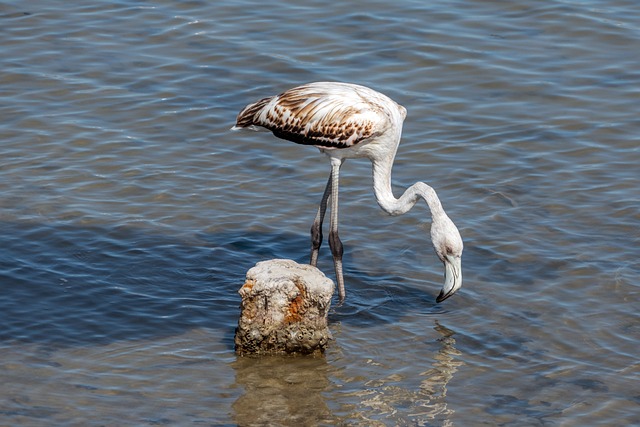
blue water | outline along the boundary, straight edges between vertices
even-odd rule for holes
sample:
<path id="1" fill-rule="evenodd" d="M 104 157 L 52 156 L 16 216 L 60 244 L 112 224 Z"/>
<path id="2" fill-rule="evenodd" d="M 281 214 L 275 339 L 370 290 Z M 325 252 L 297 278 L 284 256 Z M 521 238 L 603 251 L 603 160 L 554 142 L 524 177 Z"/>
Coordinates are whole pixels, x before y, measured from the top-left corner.
<path id="1" fill-rule="evenodd" d="M 0 87 L 0 333 L 0 425 L 400 425 L 423 426 L 476 425 L 631 425 L 640 421 L 639 315 L 640 165 L 640 84 L 636 48 L 640 43 L 640 8 L 634 1 L 493 1 L 305 2 L 59 2 L 38 0 L 22 4 L 0 3 L 2 83 Z M 435 304 L 444 272 L 430 245 L 428 209 L 420 205 L 403 217 L 388 217 L 375 205 L 368 161 L 348 161 L 342 169 L 340 227 L 345 250 L 346 302 L 328 317 L 334 339 L 323 358 L 236 358 L 232 345 L 244 275 L 256 262 L 277 257 L 308 261 L 308 232 L 329 171 L 328 161 L 314 149 L 279 140 L 267 133 L 229 132 L 238 111 L 248 103 L 307 81 L 346 81 L 367 85 L 388 95 L 409 110 L 392 178 L 396 195 L 420 179 L 434 187 L 465 240 L 463 289 L 443 304 Z M 331 257 L 325 244 L 318 267 L 333 278 Z"/>

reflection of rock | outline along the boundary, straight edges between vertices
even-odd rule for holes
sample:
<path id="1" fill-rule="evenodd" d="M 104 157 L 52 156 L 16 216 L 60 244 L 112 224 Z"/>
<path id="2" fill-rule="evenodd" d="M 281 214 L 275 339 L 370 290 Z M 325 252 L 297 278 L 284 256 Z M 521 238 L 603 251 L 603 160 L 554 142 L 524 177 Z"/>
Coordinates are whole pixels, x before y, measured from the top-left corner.
<path id="1" fill-rule="evenodd" d="M 334 290 L 334 283 L 316 268 L 309 265 L 302 265 L 290 260 L 277 260 L 261 261 L 247 272 L 245 283 L 239 291 L 242 298 L 241 313 L 235 336 L 235 348 L 238 355 L 253 354 L 273 354 L 296 353 L 309 354 L 323 352 L 331 338 L 327 325 L 327 318 L 331 300 Z"/>
<path id="2" fill-rule="evenodd" d="M 234 423 L 239 426 L 300 426 L 337 425 L 331 411 L 328 407 L 324 393 L 333 388 L 327 376 L 330 368 L 324 357 L 296 357 L 267 356 L 258 358 L 239 358 L 231 365 L 236 373 L 236 385 L 245 391 L 232 405 Z"/>

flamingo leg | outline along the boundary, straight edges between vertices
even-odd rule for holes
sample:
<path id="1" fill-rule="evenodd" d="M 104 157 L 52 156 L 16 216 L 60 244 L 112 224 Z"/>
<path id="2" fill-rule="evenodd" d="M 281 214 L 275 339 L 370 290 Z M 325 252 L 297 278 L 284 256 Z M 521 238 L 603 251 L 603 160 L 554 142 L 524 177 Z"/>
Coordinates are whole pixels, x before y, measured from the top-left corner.
<path id="1" fill-rule="evenodd" d="M 328 200 L 331 194 L 332 176 L 330 175 L 326 186 L 315 218 L 311 228 L 311 242 L 312 244 L 310 260 L 310 265 L 317 266 L 318 254 L 323 240 L 322 228 Z"/>
<path id="2" fill-rule="evenodd" d="M 346 295 L 344 283 L 342 261 L 343 251 L 343 247 L 338 234 L 338 203 L 339 181 L 339 173 L 343 160 L 331 157 L 331 175 L 330 179 L 331 183 L 331 212 L 329 238 L 329 244 L 333 257 L 336 277 L 338 288 L 340 304 L 343 303 Z"/>

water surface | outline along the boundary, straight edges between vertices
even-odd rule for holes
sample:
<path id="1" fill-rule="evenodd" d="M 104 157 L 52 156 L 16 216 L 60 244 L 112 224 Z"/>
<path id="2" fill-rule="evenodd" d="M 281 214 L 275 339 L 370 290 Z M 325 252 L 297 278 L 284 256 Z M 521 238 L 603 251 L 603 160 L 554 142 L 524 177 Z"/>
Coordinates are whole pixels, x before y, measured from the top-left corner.
<path id="1" fill-rule="evenodd" d="M 640 165 L 640 72 L 636 63 L 640 36 L 640 8 L 634 1 L 469 1 L 327 2 L 169 1 L 58 2 L 41 0 L 0 5 L 2 75 L 0 113 L 0 322 L 0 425 L 430 425 L 630 425 L 640 421 L 639 315 Z M 396 196 L 418 179 L 433 185 L 464 238 L 464 288 L 443 304 L 434 303 L 444 274 L 428 239 L 429 215 L 424 205 L 401 217 L 388 217 L 374 204 L 367 161 L 348 161 L 342 169 L 340 222 L 345 254 L 347 302 L 329 315 L 335 340 L 323 358 L 235 358 L 232 345 L 244 273 L 258 261 L 273 258 L 308 259 L 308 231 L 329 170 L 328 161 L 313 148 L 296 145 L 265 134 L 229 132 L 238 111 L 247 103 L 301 83 L 320 80 L 350 81 L 379 89 L 409 109 L 392 179 Z M 318 266 L 333 278 L 329 249 L 324 246 Z"/>

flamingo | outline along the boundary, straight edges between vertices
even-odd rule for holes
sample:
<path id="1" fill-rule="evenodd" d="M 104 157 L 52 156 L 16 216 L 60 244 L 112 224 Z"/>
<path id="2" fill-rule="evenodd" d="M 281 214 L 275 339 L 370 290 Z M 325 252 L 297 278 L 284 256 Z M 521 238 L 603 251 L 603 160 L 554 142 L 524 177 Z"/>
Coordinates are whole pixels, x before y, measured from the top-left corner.
<path id="1" fill-rule="evenodd" d="M 394 198 L 391 186 L 391 171 L 401 136 L 403 122 L 406 116 L 406 109 L 385 95 L 366 87 L 354 84 L 334 82 L 314 82 L 295 87 L 275 96 L 264 98 L 246 106 L 238 115 L 233 130 L 247 128 L 257 131 L 259 127 L 268 129 L 277 137 L 300 144 L 315 146 L 330 159 L 331 171 L 316 215 L 311 228 L 311 249 L 310 264 L 316 267 L 322 240 L 322 225 L 329 199 L 331 203 L 330 228 L 328 240 L 334 263 L 340 303 L 346 298 L 342 266 L 343 246 L 338 234 L 338 198 L 340 169 L 345 160 L 351 158 L 368 158 L 372 164 L 374 194 L 378 204 L 387 213 L 394 216 L 406 213 L 422 198 L 430 209 L 432 221 L 430 235 L 437 257 L 443 262 L 445 269 L 444 286 L 435 301 L 439 303 L 453 295 L 462 285 L 461 259 L 463 244 L 459 231 L 444 210 L 435 190 L 424 182 L 418 182 L 409 187 L 400 198 Z"/>

